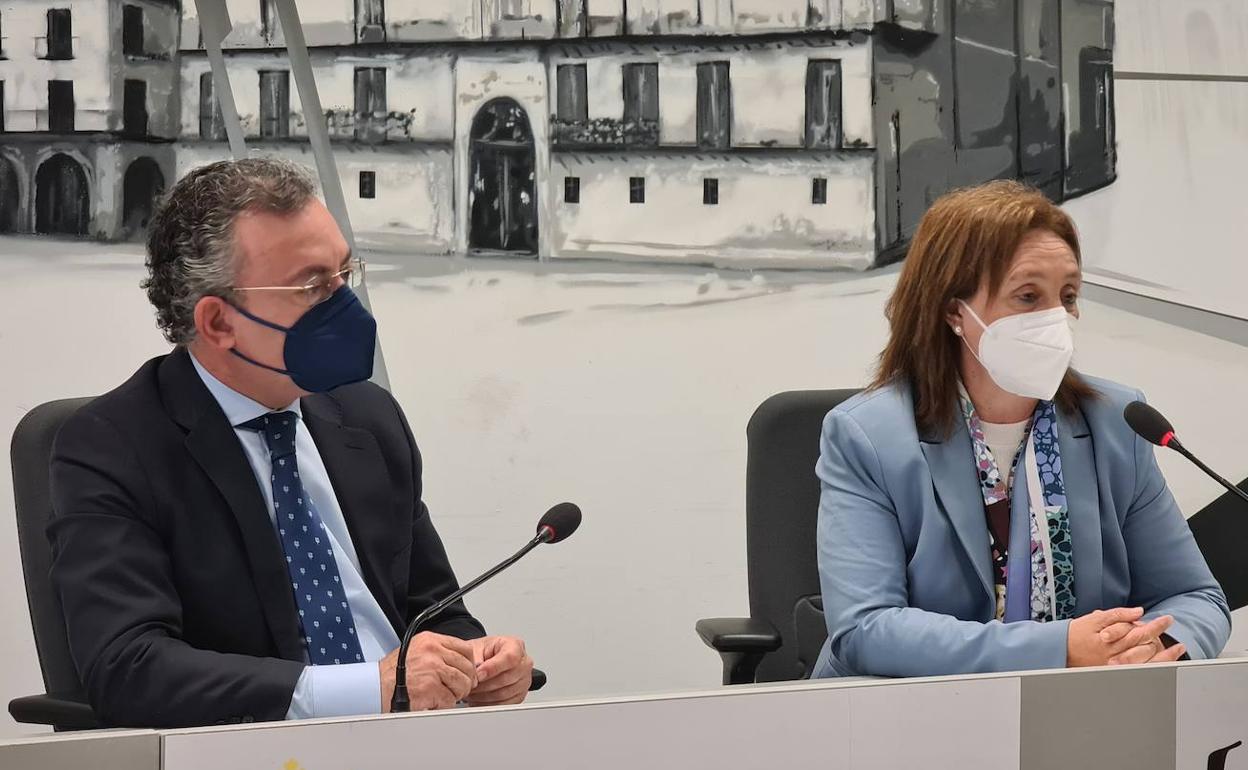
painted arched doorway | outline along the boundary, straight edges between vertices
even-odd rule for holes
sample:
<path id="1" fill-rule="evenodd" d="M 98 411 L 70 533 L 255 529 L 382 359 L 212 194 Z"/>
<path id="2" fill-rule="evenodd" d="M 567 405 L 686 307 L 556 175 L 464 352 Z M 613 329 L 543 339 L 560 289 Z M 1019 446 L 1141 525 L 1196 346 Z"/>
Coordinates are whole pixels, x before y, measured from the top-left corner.
<path id="1" fill-rule="evenodd" d="M 85 172 L 77 161 L 65 154 L 55 154 L 41 164 L 36 174 L 36 232 L 50 234 L 86 235 L 89 219 L 89 192 Z"/>
<path id="2" fill-rule="evenodd" d="M 165 188 L 165 179 L 156 161 L 149 157 L 140 157 L 129 166 L 123 179 L 123 212 L 122 225 L 125 236 L 129 238 L 140 236 L 144 233 L 151 218 L 157 203 Z"/>
<path id="3" fill-rule="evenodd" d="M 536 255 L 538 243 L 538 220 L 535 172 L 536 168 L 534 139 L 528 117 L 524 109 L 512 99 L 502 98 L 490 101 L 479 110 L 473 121 L 470 134 L 471 148 L 469 191 L 469 247 L 475 250 L 502 251 Z"/>
<path id="4" fill-rule="evenodd" d="M 14 232 L 21 229 L 19 225 L 21 194 L 19 181 L 16 169 L 12 161 L 0 155 L 0 233 Z"/>

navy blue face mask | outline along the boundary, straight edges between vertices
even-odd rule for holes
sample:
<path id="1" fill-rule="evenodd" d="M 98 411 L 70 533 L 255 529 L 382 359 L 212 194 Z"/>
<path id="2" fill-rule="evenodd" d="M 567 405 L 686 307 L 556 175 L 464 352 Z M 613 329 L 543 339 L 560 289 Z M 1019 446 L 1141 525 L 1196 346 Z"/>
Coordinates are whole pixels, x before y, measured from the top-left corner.
<path id="1" fill-rule="evenodd" d="M 233 304 L 241 314 L 254 322 L 285 334 L 284 355 L 286 369 L 280 369 L 256 361 L 232 348 L 232 353 L 250 364 L 290 377 L 299 388 L 311 393 L 325 392 L 341 386 L 367 380 L 372 376 L 376 338 L 376 321 L 349 287 L 342 285 L 326 300 L 312 307 L 292 327 L 284 327 L 260 318 Z"/>

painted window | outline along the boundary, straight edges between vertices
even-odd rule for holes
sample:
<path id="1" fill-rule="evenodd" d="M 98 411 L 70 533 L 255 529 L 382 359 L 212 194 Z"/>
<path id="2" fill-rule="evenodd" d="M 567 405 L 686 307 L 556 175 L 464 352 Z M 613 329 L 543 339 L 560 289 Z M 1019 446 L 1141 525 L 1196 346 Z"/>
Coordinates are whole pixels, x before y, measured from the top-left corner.
<path id="1" fill-rule="evenodd" d="M 631 123 L 659 120 L 659 92 L 658 65 L 654 63 L 625 64 L 623 70 L 624 120 Z"/>
<path id="2" fill-rule="evenodd" d="M 359 174 L 359 197 L 362 199 L 374 199 L 376 196 L 376 187 L 375 172 L 371 171 L 361 171 Z"/>
<path id="3" fill-rule="evenodd" d="M 586 64 L 566 64 L 557 66 L 557 118 L 562 121 L 571 122 L 588 122 L 587 85 Z"/>
<path id="4" fill-rule="evenodd" d="M 72 19 L 70 9 L 48 9 L 47 14 L 47 59 L 61 60 L 73 58 L 72 41 Z"/>
<path id="5" fill-rule="evenodd" d="M 355 138 L 372 141 L 383 141 L 386 137 L 387 105 L 386 68 L 372 67 L 370 68 L 356 68 L 354 77 L 355 95 Z"/>
<path id="6" fill-rule="evenodd" d="M 719 201 L 719 180 L 715 178 L 707 178 L 703 180 L 703 201 L 704 205 L 718 205 Z"/>
<path id="7" fill-rule="evenodd" d="M 275 0 L 260 0 L 261 35 L 266 43 L 276 43 L 281 41 L 280 19 L 275 4 Z"/>
<path id="8" fill-rule="evenodd" d="M 226 134 L 220 105 L 215 97 L 213 76 L 211 72 L 205 72 L 200 75 L 199 88 L 199 134 L 201 139 L 216 141 L 221 141 L 226 138 Z"/>
<path id="9" fill-rule="evenodd" d="M 75 106 L 73 82 L 68 80 L 50 80 L 48 84 L 48 123 L 49 131 L 58 133 L 73 132 L 75 125 Z"/>
<path id="10" fill-rule="evenodd" d="M 564 202 L 571 204 L 580 204 L 580 177 L 569 176 L 564 178 Z"/>
<path id="11" fill-rule="evenodd" d="M 145 80 L 132 79 L 126 79 L 124 83 L 123 100 L 123 133 L 129 136 L 143 137 L 148 135 L 147 84 Z"/>
<path id="12" fill-rule="evenodd" d="M 290 134 L 289 70 L 261 70 L 259 74 L 260 82 L 260 136 L 267 138 L 287 138 Z"/>
<path id="13" fill-rule="evenodd" d="M 710 62 L 697 65 L 697 126 L 698 146 L 702 148 L 715 149 L 728 149 L 731 145 L 732 110 L 729 66 L 729 62 Z"/>
<path id="14" fill-rule="evenodd" d="M 641 204 L 645 204 L 645 193 L 646 189 L 645 182 L 645 177 L 630 177 L 630 203 Z"/>
<path id="15" fill-rule="evenodd" d="M 590 18 L 588 6 L 589 0 L 555 0 L 555 10 L 556 34 L 561 37 L 585 37 L 590 35 Z"/>
<path id="16" fill-rule="evenodd" d="M 355 10 L 357 42 L 364 43 L 384 42 L 386 38 L 384 6 L 383 0 L 355 0 Z"/>
<path id="17" fill-rule="evenodd" d="M 812 188 L 812 203 L 815 205 L 827 205 L 827 178 L 814 178 Z"/>
<path id="18" fill-rule="evenodd" d="M 806 83 L 806 147 L 813 149 L 836 149 L 842 147 L 842 69 L 840 60 L 813 60 L 808 63 Z"/>
<path id="19" fill-rule="evenodd" d="M 127 4 L 123 6 L 123 28 L 122 32 L 123 44 L 123 54 L 130 56 L 141 56 L 145 53 L 144 48 L 144 13 L 141 7 Z"/>

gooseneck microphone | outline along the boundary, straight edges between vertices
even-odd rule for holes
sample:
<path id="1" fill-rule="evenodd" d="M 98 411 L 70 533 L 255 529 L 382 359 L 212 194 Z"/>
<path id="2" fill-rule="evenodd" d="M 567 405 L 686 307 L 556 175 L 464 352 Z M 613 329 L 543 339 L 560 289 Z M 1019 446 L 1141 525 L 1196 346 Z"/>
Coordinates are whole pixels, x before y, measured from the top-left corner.
<path id="1" fill-rule="evenodd" d="M 1244 501 L 1248 503 L 1248 494 L 1243 491 L 1215 472 L 1183 446 L 1176 436 L 1171 423 L 1159 412 L 1151 406 L 1141 401 L 1136 401 L 1127 405 L 1124 411 L 1124 419 L 1136 434 L 1155 445 L 1175 450 L 1189 460 L 1206 474 Z"/>
<path id="2" fill-rule="evenodd" d="M 547 511 L 538 523 L 536 536 L 519 551 L 461 588 L 422 611 L 409 625 L 402 639 L 396 665 L 396 681 L 391 703 L 391 711 L 396 713 L 410 711 L 410 704 L 406 682 L 406 662 L 410 643 L 421 627 L 470 592 L 517 562 L 539 545 L 558 543 L 572 535 L 580 525 L 582 517 L 581 509 L 574 504 L 565 502 L 556 505 Z"/>

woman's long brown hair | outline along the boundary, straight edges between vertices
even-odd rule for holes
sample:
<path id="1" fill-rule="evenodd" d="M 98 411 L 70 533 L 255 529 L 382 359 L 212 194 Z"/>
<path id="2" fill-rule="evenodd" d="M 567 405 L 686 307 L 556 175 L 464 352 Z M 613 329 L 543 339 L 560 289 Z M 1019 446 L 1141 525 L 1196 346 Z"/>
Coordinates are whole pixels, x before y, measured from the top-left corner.
<path id="1" fill-rule="evenodd" d="M 915 233 L 896 287 L 886 307 L 891 336 L 880 358 L 871 390 L 895 383 L 907 383 L 912 387 L 917 425 L 923 432 L 947 435 L 955 423 L 961 342 L 945 322 L 954 299 L 969 300 L 986 280 L 990 298 L 997 295 L 1021 241 L 1033 230 L 1050 231 L 1068 243 L 1081 267 L 1082 261 L 1076 230 L 1069 216 L 1037 190 L 1014 181 L 997 181 L 945 194 L 926 212 Z M 1072 369 L 1065 377 L 1054 400 L 1067 413 L 1076 409 L 1081 400 L 1096 397 L 1093 388 Z"/>

